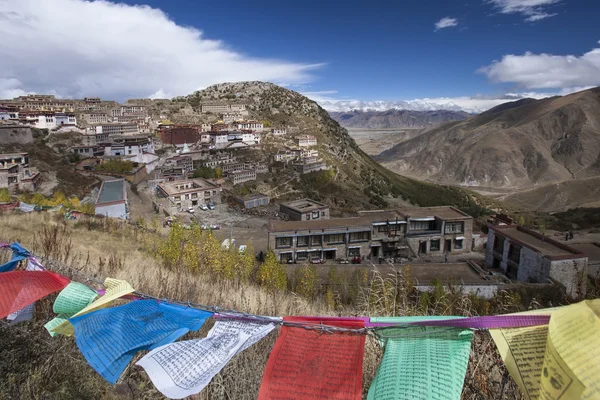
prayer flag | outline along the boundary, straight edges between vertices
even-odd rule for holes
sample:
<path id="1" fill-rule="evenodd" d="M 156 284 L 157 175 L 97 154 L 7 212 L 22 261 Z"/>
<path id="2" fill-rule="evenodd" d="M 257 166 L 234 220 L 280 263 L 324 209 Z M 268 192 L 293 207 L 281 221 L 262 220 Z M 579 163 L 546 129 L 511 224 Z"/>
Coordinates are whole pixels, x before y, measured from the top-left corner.
<path id="1" fill-rule="evenodd" d="M 232 358 L 260 340 L 276 327 L 277 318 L 271 322 L 252 322 L 234 319 L 218 320 L 205 338 L 172 343 L 154 349 L 135 364 L 144 368 L 159 391 L 168 398 L 179 399 L 199 393 L 208 385 L 211 380 Z"/>
<path id="2" fill-rule="evenodd" d="M 420 326 L 409 326 L 400 328 L 382 328 L 377 331 L 385 349 L 383 358 L 368 393 L 368 400 L 383 399 L 398 400 L 421 399 L 449 400 L 460 399 L 468 362 L 473 333 L 469 329 Z M 399 323 L 426 321 L 429 317 L 400 317 L 398 318 L 371 318 L 372 323 L 388 322 Z M 438 316 L 431 320 L 439 320 Z"/>
<path id="3" fill-rule="evenodd" d="M 106 278 L 105 281 L 106 290 L 103 296 L 99 297 L 93 302 L 81 310 L 74 314 L 70 314 L 64 317 L 69 318 L 87 313 L 99 308 L 102 308 L 107 306 L 113 301 L 135 291 L 133 287 L 127 281 L 110 278 Z M 56 334 L 61 334 L 66 336 L 70 336 L 74 333 L 72 324 L 66 320 L 65 322 L 54 327 L 51 331 Z"/>
<path id="4" fill-rule="evenodd" d="M 195 331 L 201 328 L 205 321 L 212 313 L 192 308 L 174 305 L 154 300 L 139 300 L 118 307 L 102 309 L 76 317 L 70 319 L 75 331 L 75 340 L 80 350 L 90 365 L 111 384 L 115 384 L 119 377 L 137 352 L 141 350 L 150 350 L 174 341 L 189 331 Z"/>
<path id="5" fill-rule="evenodd" d="M 55 301 L 53 307 L 53 311 L 59 315 L 52 320 L 45 324 L 45 327 L 52 337 L 58 334 L 52 330 L 65 323 L 66 324 L 69 318 L 73 317 L 77 313 L 92 303 L 94 299 L 98 296 L 97 292 L 85 285 L 77 282 L 71 282 L 67 287 L 60 292 Z"/>
<path id="6" fill-rule="evenodd" d="M 33 204 L 29 204 L 22 202 L 21 201 L 19 207 L 20 211 L 27 213 L 32 212 L 33 212 L 35 208 L 35 205 Z"/>
<path id="7" fill-rule="evenodd" d="M 0 266 L 0 272 L 6 272 L 14 270 L 17 266 L 19 262 L 30 257 L 29 251 L 24 248 L 17 242 L 15 242 L 8 246 L 13 252 L 11 260 L 4 264 Z"/>
<path id="8" fill-rule="evenodd" d="M 35 303 L 32 303 L 23 308 L 12 313 L 7 316 L 7 320 L 12 321 L 9 323 L 14 324 L 30 320 L 32 319 L 35 307 Z M 34 257 L 30 257 L 27 264 L 26 271 L 44 271 L 45 269 Z"/>
<path id="9" fill-rule="evenodd" d="M 524 394 L 525 398 L 530 400 L 571 399 L 600 399 L 600 385 L 596 377 L 600 374 L 598 362 L 600 358 L 600 298 L 561 307 L 524 312 L 515 315 L 551 314 L 549 325 L 530 327 L 503 329 L 491 329 L 490 333 L 506 365 L 507 369 Z"/>
<path id="10" fill-rule="evenodd" d="M 67 278 L 49 271 L 13 271 L 0 274 L 0 318 L 3 318 L 14 312 L 19 310 L 48 295 L 65 287 L 70 282 Z"/>
<path id="11" fill-rule="evenodd" d="M 362 367 L 363 363 L 365 335 L 357 333 L 339 332 L 332 333 L 284 325 L 269 358 L 263 378 L 258 398 L 262 400 L 271 399 L 361 399 L 362 385 Z M 324 324 L 341 328 L 359 329 L 364 327 L 364 321 L 353 319 L 320 319 L 316 317 L 285 317 L 284 322 L 299 323 L 313 325 Z"/>

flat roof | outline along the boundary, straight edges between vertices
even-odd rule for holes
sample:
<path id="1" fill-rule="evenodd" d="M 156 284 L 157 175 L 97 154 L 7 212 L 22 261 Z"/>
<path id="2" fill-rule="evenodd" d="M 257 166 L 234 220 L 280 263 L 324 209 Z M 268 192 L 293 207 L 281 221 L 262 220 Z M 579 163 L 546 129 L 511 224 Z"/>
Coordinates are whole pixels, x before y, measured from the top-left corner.
<path id="1" fill-rule="evenodd" d="M 307 212 L 313 210 L 320 209 L 324 207 L 330 207 L 323 203 L 310 199 L 304 198 L 306 199 L 300 199 L 287 202 L 279 203 L 282 205 L 291 209 L 295 211 L 302 212 Z"/>
<path id="2" fill-rule="evenodd" d="M 484 279 L 483 277 L 466 263 L 429 263 L 427 264 L 409 264 L 411 278 L 415 281 L 422 285 L 429 284 L 437 278 L 444 284 L 452 282 L 458 284 L 494 284 L 498 281 Z"/>
<path id="3" fill-rule="evenodd" d="M 210 189 L 216 189 L 220 187 L 207 181 L 203 179 L 197 178 L 192 179 L 187 179 L 165 182 L 158 184 L 158 187 L 170 196 L 178 194 Z M 192 183 L 195 187 L 184 189 L 179 190 L 176 186 L 181 185 L 187 183 Z"/>
<path id="4" fill-rule="evenodd" d="M 593 243 L 581 243 L 577 244 L 569 244 L 569 246 L 584 253 L 588 258 L 588 265 L 593 264 L 600 263 L 600 245 Z"/>
<path id="5" fill-rule="evenodd" d="M 236 197 L 236 199 L 244 201 L 252 200 L 256 199 L 269 198 L 269 196 L 264 194 L 253 194 L 249 195 Z"/>
<path id="6" fill-rule="evenodd" d="M 19 157 L 23 157 L 28 156 L 28 153 L 24 152 L 25 153 L 14 153 L 0 154 L 0 159 L 5 159 Z"/>
<path id="7" fill-rule="evenodd" d="M 453 207 L 449 206 L 441 206 L 437 207 L 416 207 L 412 208 L 400 209 L 399 211 L 406 215 L 410 217 L 420 218 L 427 217 L 437 217 L 441 219 L 461 219 L 472 218 L 471 216 Z"/>
<path id="8" fill-rule="evenodd" d="M 103 181 L 99 193 L 96 203 L 96 205 L 104 204 L 106 203 L 121 202 L 126 200 L 125 184 L 123 178 L 118 180 L 113 180 Z"/>
<path id="9" fill-rule="evenodd" d="M 388 212 L 377 212 L 377 213 L 364 216 L 344 218 L 329 219 L 300 221 L 270 221 L 269 231 L 274 232 L 283 232 L 301 230 L 312 230 L 338 228 L 343 228 L 347 227 L 352 228 L 364 228 L 370 230 L 373 223 L 387 220 L 388 218 L 391 221 L 396 218 L 396 214 Z"/>
<path id="10" fill-rule="evenodd" d="M 547 237 L 543 238 L 541 234 L 529 230 L 523 227 L 516 225 L 505 225 L 503 226 L 488 226 L 493 230 L 502 236 L 506 237 L 538 252 L 545 256 L 570 256 L 577 258 L 584 256 L 580 251 Z"/>

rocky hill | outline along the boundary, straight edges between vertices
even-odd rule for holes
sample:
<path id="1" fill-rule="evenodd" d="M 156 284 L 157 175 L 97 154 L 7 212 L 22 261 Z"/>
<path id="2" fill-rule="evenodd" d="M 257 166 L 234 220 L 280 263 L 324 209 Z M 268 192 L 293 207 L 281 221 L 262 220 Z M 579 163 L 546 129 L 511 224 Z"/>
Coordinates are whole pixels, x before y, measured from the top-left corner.
<path id="1" fill-rule="evenodd" d="M 330 117 L 328 113 L 315 102 L 296 92 L 269 83 L 259 82 L 242 82 L 217 84 L 187 96 L 173 99 L 173 103 L 184 103 L 196 110 L 203 102 L 245 103 L 251 118 L 267 121 L 273 126 L 284 126 L 290 128 L 288 135 L 311 134 L 317 138 L 319 154 L 332 168 L 329 173 L 319 172 L 303 176 L 301 179 L 292 179 L 280 182 L 277 173 L 273 174 L 257 188 L 279 198 L 306 196 L 327 202 L 340 213 L 352 212 L 362 209 L 383 208 L 403 201 L 426 206 L 452 204 L 478 215 L 482 210 L 479 197 L 472 193 L 453 187 L 434 185 L 399 176 L 387 170 L 375 162 L 360 149 L 345 129 Z M 284 149 L 265 145 L 261 155 L 265 156 Z"/>
<path id="2" fill-rule="evenodd" d="M 447 122 L 463 120 L 472 115 L 462 111 L 437 110 L 430 111 L 395 110 L 379 111 L 366 111 L 354 110 L 347 112 L 329 112 L 330 116 L 344 127 L 349 128 L 379 129 L 402 128 L 426 128 L 442 124 Z"/>
<path id="3" fill-rule="evenodd" d="M 452 122 L 433 128 L 410 140 L 401 143 L 381 153 L 376 159 L 394 172 L 441 183 L 458 184 L 486 188 L 502 188 L 524 191 L 552 184 L 600 176 L 600 87 L 565 96 L 539 100 L 527 99 L 501 105 L 481 114 L 459 122 Z M 558 185 L 555 190 L 570 190 L 574 187 L 585 188 L 574 196 L 569 193 L 561 193 L 562 198 L 589 197 L 589 185 Z M 548 190 L 540 190 L 540 195 L 528 197 L 529 208 L 538 208 L 542 202 L 549 204 L 543 197 L 548 194 Z M 564 207 L 575 205 L 567 202 L 558 202 Z M 553 196 L 560 195 L 553 190 Z"/>

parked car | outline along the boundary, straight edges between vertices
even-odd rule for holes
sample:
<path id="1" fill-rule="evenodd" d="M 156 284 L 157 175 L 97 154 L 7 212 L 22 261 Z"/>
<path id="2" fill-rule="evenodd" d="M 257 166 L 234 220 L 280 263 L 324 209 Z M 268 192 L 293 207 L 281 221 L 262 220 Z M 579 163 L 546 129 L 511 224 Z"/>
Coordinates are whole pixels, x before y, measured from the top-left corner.
<path id="1" fill-rule="evenodd" d="M 208 208 L 211 210 L 214 210 L 215 208 L 214 202 L 213 204 L 212 202 L 208 204 Z"/>
<path id="2" fill-rule="evenodd" d="M 209 209 L 207 205 L 206 204 L 202 204 L 201 203 L 200 208 L 205 211 Z"/>
<path id="3" fill-rule="evenodd" d="M 192 214 L 196 211 L 195 210 L 193 207 L 189 207 L 187 210 L 187 212 L 188 212 Z"/>
<path id="4" fill-rule="evenodd" d="M 318 257 L 313 257 L 313 259 L 312 257 L 310 261 L 311 263 L 312 264 L 320 264 L 324 263 L 324 260 Z"/>
<path id="5" fill-rule="evenodd" d="M 349 260 L 345 258 L 341 258 L 337 261 L 341 264 L 349 264 Z"/>

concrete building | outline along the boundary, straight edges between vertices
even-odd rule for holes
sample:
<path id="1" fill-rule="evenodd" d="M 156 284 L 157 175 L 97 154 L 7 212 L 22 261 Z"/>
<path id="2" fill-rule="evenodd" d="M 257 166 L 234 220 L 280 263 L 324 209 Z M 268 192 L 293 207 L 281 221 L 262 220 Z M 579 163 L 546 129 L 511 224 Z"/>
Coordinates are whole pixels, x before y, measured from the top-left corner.
<path id="1" fill-rule="evenodd" d="M 246 106 L 243 104 L 201 104 L 201 113 L 212 113 L 217 114 L 232 113 L 243 113 L 243 115 L 247 115 Z"/>
<path id="2" fill-rule="evenodd" d="M 294 164 L 294 168 L 298 173 L 302 174 L 302 175 L 327 169 L 327 165 L 325 161 L 319 161 L 313 158 L 307 158 L 307 162 L 298 163 Z"/>
<path id="3" fill-rule="evenodd" d="M 246 209 L 250 209 L 259 207 L 269 205 L 270 201 L 270 197 L 266 195 L 262 194 L 254 194 L 252 195 L 244 196 L 235 198 L 235 201 L 240 204 Z"/>
<path id="4" fill-rule="evenodd" d="M 288 202 L 280 203 L 280 212 L 288 216 L 289 220 L 296 221 L 301 221 L 325 219 L 329 219 L 329 206 L 323 203 L 309 199 L 301 199 Z"/>
<path id="5" fill-rule="evenodd" d="M 163 144 L 169 144 L 177 146 L 180 146 L 186 143 L 191 144 L 197 143 L 200 139 L 200 129 L 195 126 L 175 126 L 168 128 L 160 128 L 160 137 Z"/>
<path id="6" fill-rule="evenodd" d="M 296 138 L 296 144 L 300 147 L 305 147 L 316 146 L 317 144 L 317 139 L 312 135 L 302 135 L 297 137 Z"/>
<path id="7" fill-rule="evenodd" d="M 486 250 L 486 264 L 488 268 L 499 269 L 503 271 L 508 278 L 523 282 L 544 283 L 552 281 L 561 285 L 565 288 L 567 294 L 573 298 L 580 298 L 585 295 L 588 258 L 583 252 L 521 226 L 515 225 L 488 225 L 488 240 Z"/>
<path id="8" fill-rule="evenodd" d="M 286 135 L 287 131 L 286 129 L 276 128 L 275 127 L 272 131 L 272 134 L 276 136 L 281 136 Z"/>
<path id="9" fill-rule="evenodd" d="M 256 170 L 243 170 L 239 171 L 234 171 L 228 174 L 228 178 L 232 183 L 234 185 L 256 180 Z"/>
<path id="10" fill-rule="evenodd" d="M 109 123 L 107 124 L 102 124 L 92 125 L 88 130 L 88 134 L 104 134 L 110 137 L 120 136 L 127 135 L 139 135 L 139 130 L 137 124 L 131 123 Z"/>
<path id="11" fill-rule="evenodd" d="M 211 183 L 203 179 L 192 179 L 188 180 L 181 180 L 159 183 L 157 186 L 157 196 L 160 198 L 167 198 L 171 207 L 182 210 L 204 204 L 212 203 L 217 204 L 221 202 L 221 187 Z"/>
<path id="12" fill-rule="evenodd" d="M 152 138 L 144 137 L 116 137 L 111 144 L 105 146 L 105 156 L 128 156 L 141 154 L 145 153 L 154 154 L 155 150 L 154 143 Z"/>
<path id="13" fill-rule="evenodd" d="M 278 153 L 273 156 L 273 160 L 276 162 L 285 162 L 294 160 L 296 158 L 293 152 L 284 152 L 282 153 Z"/>
<path id="14" fill-rule="evenodd" d="M 107 113 L 103 112 L 87 112 L 89 113 L 85 113 L 81 114 L 81 119 L 86 123 L 90 125 L 107 124 L 111 121 L 111 119 Z"/>
<path id="15" fill-rule="evenodd" d="M 28 153 L 13 153 L 11 154 L 0 154 L 0 188 L 6 188 L 12 193 L 19 191 L 35 191 L 41 182 L 41 176 L 36 168 L 29 166 L 29 157 Z"/>
<path id="16" fill-rule="evenodd" d="M 193 171 L 193 160 L 191 156 L 187 155 L 177 155 L 171 157 L 166 160 L 162 167 L 161 171 L 161 175 L 166 178 L 173 177 L 177 177 L 181 178 L 185 177 L 188 173 Z"/>
<path id="17" fill-rule="evenodd" d="M 89 146 L 94 146 L 99 145 L 105 143 L 109 143 L 109 135 L 104 133 L 92 133 L 95 131 L 86 131 L 86 132 L 82 137 L 82 145 Z"/>
<path id="18" fill-rule="evenodd" d="M 114 218 L 129 219 L 129 213 L 125 181 L 121 178 L 116 180 L 111 180 L 103 181 L 95 204 L 95 214 Z"/>
<path id="19" fill-rule="evenodd" d="M 18 119 L 20 123 L 33 126 L 39 129 L 53 129 L 65 126 L 76 126 L 77 120 L 75 114 L 71 112 L 64 112 L 46 111 L 20 110 Z"/>
<path id="20" fill-rule="evenodd" d="M 236 125 L 237 125 L 237 129 L 242 130 L 249 130 L 261 132 L 263 131 L 263 123 L 258 121 L 252 120 L 248 120 L 250 121 L 238 121 Z"/>
<path id="21" fill-rule="evenodd" d="M 234 123 L 232 122 L 243 120 L 244 116 L 245 115 L 240 112 L 228 112 L 220 114 L 224 123 L 229 124 Z"/>
<path id="22" fill-rule="evenodd" d="M 80 158 L 100 157 L 105 155 L 104 146 L 92 145 L 82 145 L 78 146 L 71 146 L 71 153 L 78 154 Z"/>
<path id="23" fill-rule="evenodd" d="M 271 221 L 269 229 L 269 246 L 281 260 L 303 261 L 315 257 L 326 259 L 351 258 L 359 256 L 377 262 L 379 258 L 396 257 L 415 257 L 427 255 L 441 256 L 445 253 L 456 254 L 471 252 L 472 230 L 472 217 L 452 207 L 432 207 L 430 208 L 411 208 L 388 211 L 377 211 L 361 212 L 359 217 L 335 219 L 312 219 L 312 210 L 310 220 L 296 221 Z"/>

